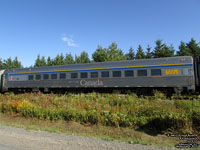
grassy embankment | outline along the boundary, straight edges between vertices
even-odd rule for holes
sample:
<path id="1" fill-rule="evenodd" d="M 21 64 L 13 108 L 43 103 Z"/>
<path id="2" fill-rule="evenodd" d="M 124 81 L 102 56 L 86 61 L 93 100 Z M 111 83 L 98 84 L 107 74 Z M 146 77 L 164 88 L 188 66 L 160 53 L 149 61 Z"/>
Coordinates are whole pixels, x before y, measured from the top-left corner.
<path id="1" fill-rule="evenodd" d="M 200 130 L 200 102 L 197 97 L 193 97 L 192 100 L 181 100 L 183 97 L 178 100 L 175 98 L 171 100 L 167 99 L 162 93 L 155 93 L 155 96 L 139 98 L 134 94 L 128 94 L 124 95 L 120 94 L 100 94 L 96 93 L 84 94 L 71 94 L 61 95 L 51 94 L 30 93 L 26 94 L 20 94 L 16 95 L 12 94 L 1 94 L 0 97 L 0 124 L 22 127 L 29 129 L 44 130 L 49 131 L 80 135 L 94 136 L 109 140 L 117 139 L 123 141 L 129 141 L 129 143 L 154 144 L 165 146 L 173 146 L 180 141 L 176 138 L 170 138 L 163 135 L 166 133 L 198 133 Z"/>

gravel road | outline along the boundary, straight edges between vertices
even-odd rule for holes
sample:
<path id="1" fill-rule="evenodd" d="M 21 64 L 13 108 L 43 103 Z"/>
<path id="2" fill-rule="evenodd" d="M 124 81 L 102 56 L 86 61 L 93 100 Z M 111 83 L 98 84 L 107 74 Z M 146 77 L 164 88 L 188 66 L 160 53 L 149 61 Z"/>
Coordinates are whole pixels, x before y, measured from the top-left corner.
<path id="1" fill-rule="evenodd" d="M 0 150 L 132 150 L 159 150 L 176 149 L 174 148 L 163 148 L 155 146 L 148 146 L 137 144 L 134 145 L 123 142 L 113 141 L 105 141 L 100 139 L 77 136 L 62 134 L 51 133 L 42 131 L 37 131 L 27 130 L 16 128 L 4 126 L 0 126 Z"/>

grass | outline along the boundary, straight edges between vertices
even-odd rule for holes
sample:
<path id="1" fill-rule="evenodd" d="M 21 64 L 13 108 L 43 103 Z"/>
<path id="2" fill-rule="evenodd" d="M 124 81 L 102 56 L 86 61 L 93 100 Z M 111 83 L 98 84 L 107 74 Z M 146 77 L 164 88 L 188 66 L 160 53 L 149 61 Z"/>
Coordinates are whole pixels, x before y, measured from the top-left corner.
<path id="1" fill-rule="evenodd" d="M 33 118 L 26 118 L 18 116 L 13 116 L 8 114 L 4 114 L 0 113 L 0 124 L 3 125 L 15 127 L 20 128 L 24 128 L 28 130 L 34 130 L 38 132 L 41 130 L 42 131 L 46 131 L 56 133 L 61 133 L 73 135 L 92 137 L 95 137 L 100 138 L 107 141 L 111 141 L 116 140 L 130 143 L 131 144 L 155 145 L 164 146 L 168 146 L 172 147 L 179 142 L 176 138 L 170 138 L 164 135 L 159 135 L 153 136 L 149 135 L 144 132 L 138 131 L 132 128 L 123 128 L 110 127 L 98 125 L 83 125 L 79 123 L 70 121 L 68 122 L 62 120 L 56 121 L 44 120 L 40 120 Z"/>

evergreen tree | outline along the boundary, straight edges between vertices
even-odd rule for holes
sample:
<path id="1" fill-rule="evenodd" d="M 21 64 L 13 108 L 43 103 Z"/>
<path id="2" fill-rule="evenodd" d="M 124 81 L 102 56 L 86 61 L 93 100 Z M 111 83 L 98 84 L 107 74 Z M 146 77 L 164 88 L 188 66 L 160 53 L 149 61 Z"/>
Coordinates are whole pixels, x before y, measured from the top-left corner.
<path id="1" fill-rule="evenodd" d="M 125 56 L 127 60 L 134 60 L 135 59 L 135 55 L 134 51 L 132 47 L 130 47 L 129 51 L 130 52 L 125 55 Z"/>
<path id="2" fill-rule="evenodd" d="M 60 59 L 60 65 L 64 65 L 65 62 L 63 54 L 61 52 Z"/>
<path id="3" fill-rule="evenodd" d="M 35 62 L 34 67 L 38 67 L 41 66 L 41 62 L 40 55 L 39 53 Z"/>
<path id="4" fill-rule="evenodd" d="M 3 60 L 2 65 L 2 69 L 9 69 L 7 67 L 6 60 Z"/>
<path id="5" fill-rule="evenodd" d="M 48 56 L 47 61 L 47 66 L 52 66 L 53 64 L 53 60 L 49 57 L 51 56 Z"/>
<path id="6" fill-rule="evenodd" d="M 5 67 L 6 65 L 5 69 L 11 69 L 13 66 L 12 60 L 10 56 L 5 62 Z"/>
<path id="7" fill-rule="evenodd" d="M 75 64 L 81 63 L 80 58 L 80 56 L 75 55 Z"/>
<path id="8" fill-rule="evenodd" d="M 161 55 L 162 50 L 164 46 L 164 43 L 163 45 L 161 40 L 157 40 L 156 43 L 156 47 L 155 47 L 153 52 L 152 53 L 153 57 L 155 58 L 159 58 Z"/>
<path id="9" fill-rule="evenodd" d="M 43 55 L 40 61 L 40 66 L 46 66 L 47 64 L 44 56 Z"/>
<path id="10" fill-rule="evenodd" d="M 195 57 L 200 55 L 200 48 L 194 39 L 192 38 L 190 42 L 186 44 L 186 46 L 189 50 L 191 54 L 193 57 L 193 58 L 197 58 Z"/>
<path id="11" fill-rule="evenodd" d="M 106 48 L 102 48 L 102 46 L 98 45 L 97 49 L 96 50 L 92 55 L 92 57 L 95 63 L 96 62 L 103 62 L 107 60 L 107 49 Z"/>
<path id="12" fill-rule="evenodd" d="M 58 53 L 53 62 L 54 65 L 63 65 L 64 63 L 64 58 L 63 54 L 59 55 Z"/>
<path id="13" fill-rule="evenodd" d="M 53 61 L 53 65 L 59 65 L 60 61 L 60 57 L 59 54 L 57 54 Z"/>
<path id="14" fill-rule="evenodd" d="M 21 62 L 19 62 L 17 57 L 16 56 L 12 63 L 12 68 L 22 68 Z"/>
<path id="15" fill-rule="evenodd" d="M 189 42 L 185 44 L 185 43 L 181 41 L 179 48 L 179 51 L 177 51 L 177 55 L 180 56 L 192 56 L 194 59 L 195 57 L 200 55 L 200 48 L 194 39 L 192 38 L 190 42 L 189 40 Z"/>
<path id="16" fill-rule="evenodd" d="M 81 52 L 80 56 L 75 55 L 75 63 L 89 63 L 90 61 L 89 57 L 87 52 L 83 51 L 84 52 Z"/>
<path id="17" fill-rule="evenodd" d="M 0 60 L 0 70 L 3 69 L 3 63 L 1 57 Z"/>
<path id="18" fill-rule="evenodd" d="M 179 51 L 177 51 L 177 56 L 192 56 L 192 55 L 189 49 L 188 49 L 183 41 L 182 40 L 179 47 Z"/>
<path id="19" fill-rule="evenodd" d="M 136 59 L 144 59 L 145 58 L 145 54 L 141 46 L 142 45 L 139 45 L 136 55 Z"/>
<path id="20" fill-rule="evenodd" d="M 44 56 L 43 55 L 41 59 L 40 56 L 40 55 L 39 53 L 35 62 L 34 67 L 46 66 L 47 64 L 47 63 Z"/>
<path id="21" fill-rule="evenodd" d="M 163 45 L 161 40 L 157 40 L 156 43 L 156 47 L 155 47 L 153 52 L 152 53 L 153 57 L 155 58 L 166 57 L 170 57 L 174 56 L 174 50 L 171 45 L 171 47 L 169 47 L 165 44 L 164 43 Z"/>
<path id="22" fill-rule="evenodd" d="M 126 60 L 126 58 L 123 53 L 122 50 L 117 48 L 117 45 L 114 41 L 109 47 L 107 53 L 107 58 L 106 56 L 107 60 L 105 61 L 113 61 Z"/>
<path id="23" fill-rule="evenodd" d="M 148 59 L 152 58 L 151 48 L 149 44 L 147 47 L 146 56 L 147 60 Z"/>
<path id="24" fill-rule="evenodd" d="M 174 55 L 175 50 L 174 49 L 173 45 L 171 44 L 169 47 L 165 45 L 163 49 L 163 56 L 161 57 L 173 57 Z"/>
<path id="25" fill-rule="evenodd" d="M 66 54 L 65 60 L 65 64 L 74 64 L 74 60 L 72 54 L 70 53 L 68 54 Z"/>

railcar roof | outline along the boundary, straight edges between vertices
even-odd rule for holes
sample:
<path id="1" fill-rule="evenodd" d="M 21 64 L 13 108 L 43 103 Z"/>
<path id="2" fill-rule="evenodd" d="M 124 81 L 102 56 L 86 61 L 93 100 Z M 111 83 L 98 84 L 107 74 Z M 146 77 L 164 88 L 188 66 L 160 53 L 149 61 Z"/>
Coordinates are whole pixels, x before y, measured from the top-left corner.
<path id="1" fill-rule="evenodd" d="M 170 63 L 173 63 L 174 61 L 178 61 L 182 59 L 184 60 L 185 59 L 188 61 L 193 62 L 193 58 L 190 56 L 178 56 L 176 57 L 168 57 L 160 58 L 142 59 L 132 60 L 114 61 L 100 62 L 86 63 L 76 64 L 58 65 L 51 66 L 33 67 L 27 68 L 13 69 L 6 70 L 9 72 L 18 72 L 27 71 L 31 71 L 35 70 L 35 71 L 44 69 L 45 70 L 53 70 L 55 69 L 68 67 L 70 68 L 74 67 L 78 67 L 83 68 L 83 66 L 90 66 L 94 67 L 95 65 L 99 66 L 103 65 L 102 66 L 112 65 L 110 66 L 116 65 L 129 64 L 133 64 L 133 63 L 138 65 L 138 63 L 142 63 L 140 64 L 143 65 L 148 62 L 151 63 L 159 64 L 159 63 L 161 64 L 167 61 L 169 64 L 169 61 L 173 61 Z"/>

